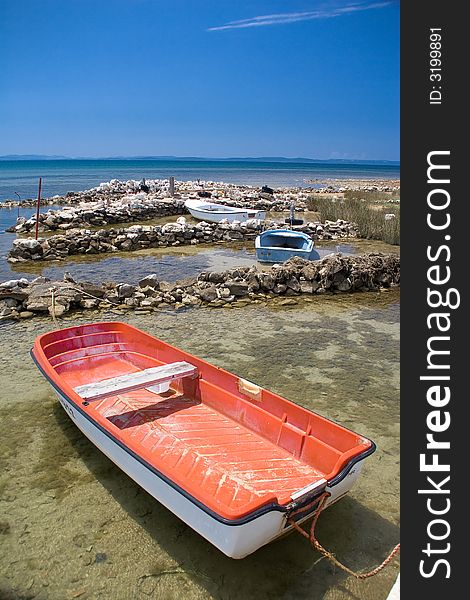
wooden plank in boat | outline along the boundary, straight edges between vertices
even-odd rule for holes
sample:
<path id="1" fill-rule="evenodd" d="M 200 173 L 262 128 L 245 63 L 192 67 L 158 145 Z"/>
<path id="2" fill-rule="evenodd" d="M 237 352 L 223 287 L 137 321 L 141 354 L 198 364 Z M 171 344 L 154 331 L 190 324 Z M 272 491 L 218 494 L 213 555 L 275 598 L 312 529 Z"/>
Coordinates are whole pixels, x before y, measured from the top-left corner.
<path id="1" fill-rule="evenodd" d="M 79 386 L 73 389 L 84 399 L 94 400 L 111 395 L 111 394 L 127 392 L 152 385 L 158 384 L 185 377 L 195 377 L 198 371 L 196 367 L 189 363 L 182 361 L 151 368 L 92 383 Z"/>

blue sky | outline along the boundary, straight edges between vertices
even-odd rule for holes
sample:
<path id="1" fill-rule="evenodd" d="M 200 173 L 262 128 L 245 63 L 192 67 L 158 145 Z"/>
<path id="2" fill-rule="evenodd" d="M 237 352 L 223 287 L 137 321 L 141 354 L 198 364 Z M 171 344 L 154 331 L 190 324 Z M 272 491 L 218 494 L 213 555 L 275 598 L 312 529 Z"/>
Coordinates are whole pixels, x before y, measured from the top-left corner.
<path id="1" fill-rule="evenodd" d="M 204 0 L 0 0 L 0 154 L 56 154 L 74 156 L 159 155 L 196 156 L 301 156 L 317 158 L 399 159 L 399 2 L 391 1 L 248 0 L 244 1 Z"/>

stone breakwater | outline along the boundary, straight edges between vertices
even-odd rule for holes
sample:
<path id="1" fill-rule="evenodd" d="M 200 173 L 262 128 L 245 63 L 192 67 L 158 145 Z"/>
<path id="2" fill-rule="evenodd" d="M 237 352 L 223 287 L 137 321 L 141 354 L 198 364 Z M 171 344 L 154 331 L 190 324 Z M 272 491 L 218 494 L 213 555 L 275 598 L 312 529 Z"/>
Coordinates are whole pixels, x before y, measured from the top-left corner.
<path id="1" fill-rule="evenodd" d="M 204 272 L 193 278 L 188 278 L 175 283 L 161 282 L 156 274 L 150 274 L 134 285 L 123 283 L 104 283 L 100 285 L 86 282 L 77 283 L 68 277 L 62 282 L 52 281 L 42 276 L 30 281 L 24 278 L 0 283 L 0 320 L 26 318 L 38 315 L 49 315 L 58 317 L 72 310 L 107 309 L 112 307 L 118 311 L 134 310 L 147 313 L 163 309 L 179 309 L 206 305 L 211 307 L 242 306 L 251 303 L 265 304 L 276 299 L 281 307 L 298 304 L 296 298 L 329 293 L 373 291 L 398 285 L 400 281 L 400 259 L 398 255 L 377 253 L 356 256 L 330 255 L 319 261 L 310 261 L 294 258 L 267 271 L 259 271 L 255 266 L 234 268 L 221 272 Z"/>
<path id="2" fill-rule="evenodd" d="M 260 210 L 285 211 L 289 210 L 291 203 L 295 202 L 297 211 L 305 210 L 309 194 L 307 190 L 300 188 L 287 188 L 273 189 L 266 187 L 257 187 L 210 181 L 175 181 L 174 189 L 170 189 L 170 180 L 148 180 L 144 183 L 135 180 L 123 181 L 115 179 L 88 190 L 83 191 L 71 192 L 61 196 L 55 196 L 41 201 L 42 205 L 58 205 L 79 206 L 89 211 L 93 204 L 101 209 L 110 206 L 118 210 L 121 204 L 125 209 L 134 204 L 146 204 L 153 205 L 159 201 L 165 201 L 170 202 L 180 200 L 183 204 L 186 199 L 202 199 L 223 204 Z M 27 200 L 21 201 L 9 200 L 0 204 L 0 208 L 12 208 L 16 206 L 36 206 L 36 200 Z"/>
<path id="3" fill-rule="evenodd" d="M 147 198 L 145 193 L 124 197 L 119 201 L 100 201 L 85 203 L 75 207 L 67 207 L 62 210 L 55 211 L 49 210 L 48 212 L 39 214 L 39 225 L 38 229 L 40 232 L 63 231 L 79 227 L 101 227 L 114 224 L 149 220 L 154 218 L 181 215 L 188 212 L 184 205 L 184 201 L 171 199 L 155 199 Z M 6 231 L 20 234 L 30 233 L 36 226 L 36 214 L 30 218 L 19 217 L 16 224 Z"/>
<path id="4" fill-rule="evenodd" d="M 13 241 L 13 246 L 8 255 L 8 262 L 15 263 L 29 261 L 46 261 L 63 259 L 71 255 L 108 253 L 113 252 L 134 251 L 143 249 L 204 243 L 227 243 L 254 239 L 262 229 L 276 229 L 282 227 L 274 222 L 262 223 L 257 220 L 249 220 L 245 222 L 219 223 L 207 223 L 202 221 L 194 225 L 186 223 L 185 217 L 180 217 L 177 222 L 154 226 L 134 225 L 127 228 L 113 228 L 94 231 L 85 229 L 71 230 L 62 235 L 55 235 L 47 238 L 31 239 L 20 238 Z M 312 223 L 293 228 L 305 232 L 316 240 L 326 240 L 355 237 L 357 233 L 354 224 L 339 220 L 335 222 Z"/>

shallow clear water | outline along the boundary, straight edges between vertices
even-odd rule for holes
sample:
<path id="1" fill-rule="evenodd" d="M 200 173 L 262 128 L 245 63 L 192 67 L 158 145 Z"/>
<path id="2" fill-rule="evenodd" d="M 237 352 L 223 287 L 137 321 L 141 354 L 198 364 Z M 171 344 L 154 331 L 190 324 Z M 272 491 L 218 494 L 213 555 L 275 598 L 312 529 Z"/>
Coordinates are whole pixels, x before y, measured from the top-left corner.
<path id="1" fill-rule="evenodd" d="M 203 245 L 148 249 L 140 251 L 95 255 L 75 255 L 64 261 L 38 262 L 11 264 L 5 260 L 17 234 L 5 233 L 5 229 L 16 223 L 17 209 L 0 209 L 0 281 L 23 277 L 30 278 L 42 275 L 55 280 L 62 280 L 64 273 L 68 272 L 78 281 L 90 281 L 98 283 L 105 281 L 125 282 L 134 283 L 150 273 L 156 273 L 161 280 L 172 281 L 195 275 L 206 270 L 223 270 L 238 266 L 250 266 L 256 264 L 259 268 L 263 268 L 261 264 L 257 263 L 254 245 L 254 240 L 243 243 L 208 246 Z M 316 248 L 321 258 L 333 252 L 349 254 L 371 251 L 398 252 L 400 248 L 375 241 L 358 240 L 353 242 L 336 241 L 329 242 L 316 242 Z M 162 224 L 175 219 L 157 218 L 144 224 Z M 21 209 L 22 216 L 28 216 L 35 209 Z M 306 223 L 314 215 L 305 212 L 302 217 Z M 282 214 L 275 214 L 275 220 L 282 221 Z M 188 217 L 187 222 L 197 222 Z"/>
<path id="2" fill-rule="evenodd" d="M 90 281 L 98 283 L 106 281 L 137 283 L 139 279 L 151 273 L 156 273 L 161 280 L 173 282 L 185 277 L 195 276 L 204 270 L 221 271 L 231 268 L 256 265 L 260 269 L 266 269 L 270 267 L 257 262 L 254 241 L 240 244 L 222 245 L 218 247 L 198 245 L 167 248 L 149 249 L 128 253 L 118 253 L 87 256 L 73 256 L 68 260 L 57 262 L 37 262 L 12 264 L 0 259 L 0 281 L 22 277 L 32 278 L 41 275 L 48 277 L 53 280 L 62 280 L 64 273 L 68 272 L 78 281 Z M 346 255 L 370 251 L 396 252 L 396 247 L 375 242 L 359 241 L 352 243 L 320 243 L 315 247 L 321 258 L 333 252 L 340 252 Z"/>
<path id="3" fill-rule="evenodd" d="M 135 159 L 121 160 L 95 159 L 97 160 L 42 160 L 0 161 L 0 201 L 7 199 L 16 199 L 15 191 L 24 199 L 37 197 L 39 176 L 42 176 L 43 198 L 68 192 L 89 189 L 112 179 L 128 180 L 155 179 L 164 179 L 173 176 L 179 180 L 208 180 L 257 186 L 266 185 L 277 187 L 292 186 L 304 187 L 307 180 L 334 178 L 358 178 L 399 179 L 399 165 L 314 163 L 251 162 L 239 161 L 224 162 L 207 160 L 139 160 Z"/>
<path id="4" fill-rule="evenodd" d="M 196 599 L 385 600 L 399 570 L 397 560 L 378 576 L 359 582 L 332 567 L 297 533 L 280 540 L 239 561 L 229 560 L 137 486 L 87 440 L 69 420 L 27 354 L 37 335 L 54 327 L 47 318 L 0 324 L 0 447 L 1 451 L 0 486 L 0 597 L 48 600 L 75 598 L 129 599 L 154 598 Z M 388 292 L 310 298 L 296 307 L 282 310 L 255 304 L 244 308 L 198 309 L 179 312 L 158 312 L 150 315 L 102 313 L 62 318 L 63 327 L 92 320 L 121 319 L 343 424 L 375 440 L 379 449 L 366 461 L 363 472 L 352 493 L 321 515 L 316 532 L 321 543 L 354 569 L 368 569 L 381 562 L 399 538 L 399 301 L 397 289 Z"/>

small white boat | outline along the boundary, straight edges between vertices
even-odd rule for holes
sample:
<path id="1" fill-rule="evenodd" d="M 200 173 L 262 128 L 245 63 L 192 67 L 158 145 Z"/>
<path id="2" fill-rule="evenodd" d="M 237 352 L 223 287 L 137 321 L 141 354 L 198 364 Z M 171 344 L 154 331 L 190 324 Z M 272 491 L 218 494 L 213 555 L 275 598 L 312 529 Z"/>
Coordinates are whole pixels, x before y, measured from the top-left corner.
<path id="1" fill-rule="evenodd" d="M 264 220 L 266 217 L 266 212 L 253 209 L 240 208 L 194 199 L 190 199 L 185 201 L 185 206 L 193 217 L 199 220 L 216 223 L 226 219 L 230 222 L 237 220 L 243 222 L 252 219 Z"/>

